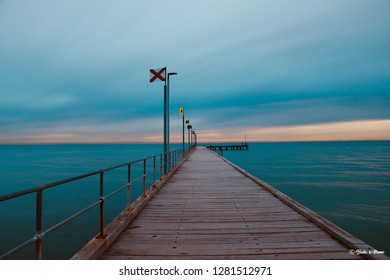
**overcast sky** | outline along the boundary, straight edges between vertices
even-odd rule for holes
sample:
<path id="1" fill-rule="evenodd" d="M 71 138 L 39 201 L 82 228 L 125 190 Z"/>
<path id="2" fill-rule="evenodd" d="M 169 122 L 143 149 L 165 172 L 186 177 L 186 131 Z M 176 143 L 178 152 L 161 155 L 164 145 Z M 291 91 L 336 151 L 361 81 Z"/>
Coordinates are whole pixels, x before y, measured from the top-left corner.
<path id="1" fill-rule="evenodd" d="M 51 1 L 16 1 L 0 0 L 0 142 L 97 142 L 162 141 L 163 121 L 163 83 L 149 83 L 149 69 L 167 66 L 169 70 L 179 74 L 171 78 L 171 140 L 181 140 L 180 107 L 185 107 L 186 114 L 197 131 L 200 141 L 241 141 L 246 133 L 250 141 L 390 139 L 390 0 L 242 0 L 238 1 L 214 0 L 185 1 L 181 0 L 151 1 Z"/>

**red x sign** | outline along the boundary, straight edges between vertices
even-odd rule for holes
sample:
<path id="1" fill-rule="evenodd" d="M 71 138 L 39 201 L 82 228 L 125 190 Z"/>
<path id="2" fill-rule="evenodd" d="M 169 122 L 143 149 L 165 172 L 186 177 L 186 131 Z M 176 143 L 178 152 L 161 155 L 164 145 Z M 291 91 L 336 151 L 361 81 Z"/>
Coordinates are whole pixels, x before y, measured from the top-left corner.
<path id="1" fill-rule="evenodd" d="M 166 80 L 165 75 L 166 67 L 159 69 L 150 69 L 150 83 L 152 83 L 156 81 L 159 82 L 164 82 Z"/>

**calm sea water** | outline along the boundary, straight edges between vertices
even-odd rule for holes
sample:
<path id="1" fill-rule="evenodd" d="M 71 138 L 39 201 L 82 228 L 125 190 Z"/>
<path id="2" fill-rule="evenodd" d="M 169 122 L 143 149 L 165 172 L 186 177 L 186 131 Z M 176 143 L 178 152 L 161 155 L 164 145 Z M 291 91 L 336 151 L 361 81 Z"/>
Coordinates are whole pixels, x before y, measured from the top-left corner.
<path id="1" fill-rule="evenodd" d="M 270 184 L 301 203 L 377 249 L 385 251 L 386 256 L 390 254 L 390 142 L 380 141 L 371 142 L 330 142 L 308 143 L 251 143 L 249 151 L 233 152 L 224 152 L 223 156 L 252 174 Z"/>
<path id="2" fill-rule="evenodd" d="M 249 151 L 224 152 L 225 157 L 338 225 L 378 249 L 390 253 L 390 153 L 390 142 L 330 142 L 326 143 L 252 143 Z M 120 145 L 113 145 L 0 145 L 0 196 L 55 181 L 93 171 L 160 153 L 163 145 L 146 145 L 142 144 Z M 43 228 L 47 229 L 68 216 L 73 214 L 99 198 L 99 177 L 92 178 L 43 191 Z M 81 217 L 45 237 L 43 247 L 45 259 L 68 259 L 98 232 L 99 208 L 94 208 Z M 28 196 L 10 201 L 0 203 L 0 254 L 33 236 L 35 229 L 35 195 Z M 107 173 L 105 177 L 105 190 L 106 194 L 127 183 L 127 167 Z M 106 201 L 106 224 L 118 214 L 127 204 L 126 191 Z M 33 246 L 14 257 L 21 259 L 33 258 Z M 142 163 L 132 167 L 132 179 L 140 176 L 143 168 Z M 135 184 L 132 188 L 132 201 L 141 193 L 142 184 Z M 153 162 L 148 162 L 149 170 Z M 179 144 L 171 148 L 180 148 Z"/>

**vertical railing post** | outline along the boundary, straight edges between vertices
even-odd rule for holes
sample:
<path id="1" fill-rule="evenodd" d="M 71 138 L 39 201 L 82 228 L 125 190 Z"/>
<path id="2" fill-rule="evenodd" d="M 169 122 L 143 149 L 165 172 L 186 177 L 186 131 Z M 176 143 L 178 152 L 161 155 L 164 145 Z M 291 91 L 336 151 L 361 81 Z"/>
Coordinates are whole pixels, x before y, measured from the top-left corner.
<path id="1" fill-rule="evenodd" d="M 163 159 L 163 175 L 167 174 L 166 173 L 166 163 L 167 153 L 164 152 Z"/>
<path id="2" fill-rule="evenodd" d="M 104 231 L 104 170 L 100 170 L 100 231 L 99 238 L 105 238 Z"/>
<path id="3" fill-rule="evenodd" d="M 147 196 L 146 195 L 146 159 L 144 159 L 143 162 L 144 163 L 143 170 L 143 197 Z"/>
<path id="4" fill-rule="evenodd" d="M 42 226 L 42 189 L 39 189 L 36 193 L 36 231 L 35 238 L 36 236 L 35 245 L 35 259 L 37 260 L 41 260 L 42 258 L 42 240 L 40 234 L 41 234 Z"/>
<path id="5" fill-rule="evenodd" d="M 171 151 L 168 151 L 167 158 L 167 169 L 166 174 L 169 173 L 170 169 L 170 163 Z"/>
<path id="6" fill-rule="evenodd" d="M 156 175 L 155 177 L 156 173 L 156 156 L 154 156 L 153 159 L 153 185 L 156 181 Z"/>
<path id="7" fill-rule="evenodd" d="M 167 166 L 168 164 L 167 173 L 171 172 L 170 171 L 171 167 L 171 157 L 172 151 L 169 151 L 168 154 L 168 161 Z"/>
<path id="8" fill-rule="evenodd" d="M 127 192 L 127 206 L 130 206 L 131 202 L 131 163 L 128 163 L 128 175 Z"/>
<path id="9" fill-rule="evenodd" d="M 171 171 L 174 167 L 175 165 L 175 151 L 172 151 L 172 158 L 171 167 Z"/>
<path id="10" fill-rule="evenodd" d="M 167 167 L 168 165 L 167 172 L 165 173 L 169 173 L 170 172 L 170 168 L 171 156 L 171 151 L 169 151 L 168 154 L 168 158 Z"/>
<path id="11" fill-rule="evenodd" d="M 160 180 L 162 177 L 162 154 L 160 154 Z"/>

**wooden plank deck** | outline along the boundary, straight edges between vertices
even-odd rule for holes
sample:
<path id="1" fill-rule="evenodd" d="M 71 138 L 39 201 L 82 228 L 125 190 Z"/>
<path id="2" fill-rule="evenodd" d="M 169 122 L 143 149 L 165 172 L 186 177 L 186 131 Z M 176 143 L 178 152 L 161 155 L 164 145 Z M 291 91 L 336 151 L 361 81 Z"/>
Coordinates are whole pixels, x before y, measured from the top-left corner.
<path id="1" fill-rule="evenodd" d="M 363 257 L 349 254 L 351 247 L 342 243 L 329 233 L 319 226 L 327 221 L 321 221 L 318 225 L 304 215 L 306 210 L 298 211 L 289 206 L 268 189 L 239 171 L 233 166 L 204 147 L 198 147 L 195 151 L 134 220 L 129 224 L 115 242 L 100 258 L 105 259 L 357 259 Z M 357 240 L 347 235 L 347 239 L 352 238 L 353 242 Z"/>

